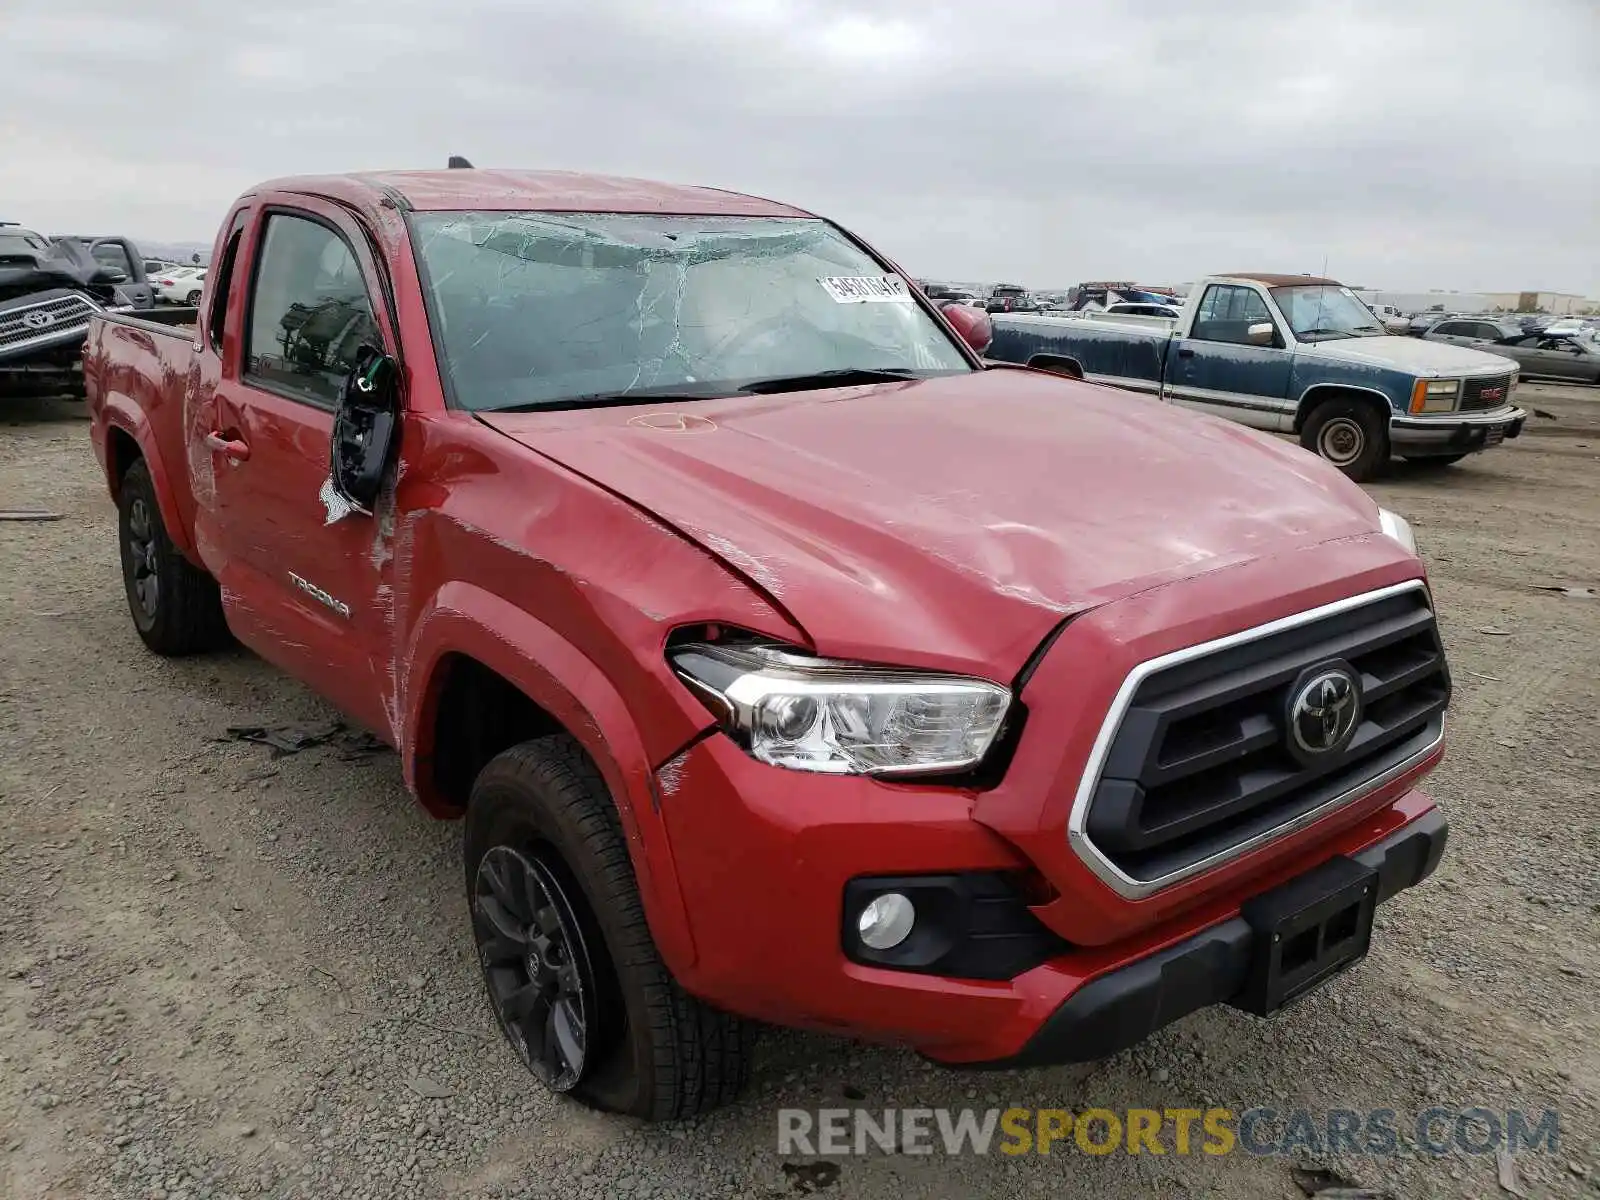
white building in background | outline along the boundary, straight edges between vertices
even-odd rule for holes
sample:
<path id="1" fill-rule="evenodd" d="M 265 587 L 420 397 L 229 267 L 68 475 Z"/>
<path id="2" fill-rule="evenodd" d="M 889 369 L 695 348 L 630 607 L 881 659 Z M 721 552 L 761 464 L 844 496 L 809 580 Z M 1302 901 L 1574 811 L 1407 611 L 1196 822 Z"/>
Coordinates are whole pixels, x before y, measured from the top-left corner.
<path id="1" fill-rule="evenodd" d="M 1487 294 L 1446 291 L 1432 291 L 1420 293 L 1405 293 L 1374 289 L 1359 289 L 1356 294 L 1367 303 L 1391 305 L 1404 313 L 1435 311 L 1458 313 L 1486 312 L 1493 307 Z"/>
<path id="2" fill-rule="evenodd" d="M 1407 313 L 1438 311 L 1457 313 L 1484 313 L 1497 311 L 1520 313 L 1542 312 L 1555 315 L 1571 315 L 1600 310 L 1600 300 L 1587 299 L 1577 294 L 1544 292 L 1496 293 L 1466 293 L 1447 291 L 1432 291 L 1421 293 L 1403 293 L 1380 290 L 1362 289 L 1356 293 L 1370 304 L 1389 304 Z"/>
<path id="3" fill-rule="evenodd" d="M 1555 315 L 1576 315 L 1600 310 L 1600 300 L 1589 299 L 1577 294 L 1546 292 L 1493 293 L 1487 297 L 1491 307 L 1514 312 L 1543 312 Z"/>

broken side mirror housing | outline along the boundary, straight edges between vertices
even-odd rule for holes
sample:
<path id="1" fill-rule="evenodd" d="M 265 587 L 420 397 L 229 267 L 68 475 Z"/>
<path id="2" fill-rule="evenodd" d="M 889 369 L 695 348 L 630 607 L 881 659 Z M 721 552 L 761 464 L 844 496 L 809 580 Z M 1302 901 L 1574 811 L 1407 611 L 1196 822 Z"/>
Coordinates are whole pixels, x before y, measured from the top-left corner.
<path id="1" fill-rule="evenodd" d="M 356 364 L 345 381 L 333 423 L 331 455 L 331 476 L 334 490 L 358 512 L 370 516 L 379 495 L 397 438 L 399 409 L 398 366 L 393 358 L 370 346 L 363 346 L 357 355 Z"/>
<path id="2" fill-rule="evenodd" d="M 993 340 L 993 324 L 988 312 L 960 303 L 951 301 L 940 305 L 941 313 L 965 343 L 981 356 L 986 352 Z"/>
<path id="3" fill-rule="evenodd" d="M 1246 337 L 1248 344 L 1256 346 L 1271 346 L 1274 342 L 1275 327 L 1270 321 L 1250 325 L 1246 331 Z"/>

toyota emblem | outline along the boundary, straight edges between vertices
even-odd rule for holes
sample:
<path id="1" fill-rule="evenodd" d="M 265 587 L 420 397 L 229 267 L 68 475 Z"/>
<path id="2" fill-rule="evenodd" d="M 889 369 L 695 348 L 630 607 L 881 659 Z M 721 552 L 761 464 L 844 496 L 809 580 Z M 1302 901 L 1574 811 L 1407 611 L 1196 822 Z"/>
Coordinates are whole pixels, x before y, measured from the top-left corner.
<path id="1" fill-rule="evenodd" d="M 1359 684 L 1352 670 L 1344 666 L 1331 664 L 1314 668 L 1304 673 L 1290 692 L 1287 716 L 1289 748 L 1296 758 L 1305 761 L 1337 752 L 1348 744 L 1359 722 L 1362 708 Z"/>
<path id="2" fill-rule="evenodd" d="M 25 313 L 21 318 L 23 325 L 33 329 L 43 329 L 53 324 L 55 320 L 53 315 L 44 311 L 36 310 Z"/>

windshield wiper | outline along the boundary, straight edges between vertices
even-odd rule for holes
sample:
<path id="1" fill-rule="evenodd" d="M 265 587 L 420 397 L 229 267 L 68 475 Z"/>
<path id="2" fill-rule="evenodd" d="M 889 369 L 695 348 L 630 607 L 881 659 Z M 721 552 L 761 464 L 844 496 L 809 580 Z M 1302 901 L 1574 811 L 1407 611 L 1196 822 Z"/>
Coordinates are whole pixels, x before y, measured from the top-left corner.
<path id="1" fill-rule="evenodd" d="M 652 404 L 664 400 L 705 400 L 727 397 L 730 393 L 729 389 L 689 389 L 678 387 L 663 387 L 612 393 L 592 393 L 554 399 L 478 408 L 478 412 L 506 413 L 556 411 L 604 407 Z"/>
<path id="2" fill-rule="evenodd" d="M 881 368 L 847 367 L 804 374 L 760 379 L 743 385 L 738 389 L 740 393 L 763 394 L 884 382 L 905 381 L 924 377 L 927 373 L 907 368 Z"/>
<path id="3" fill-rule="evenodd" d="M 935 373 L 908 368 L 879 368 L 849 367 L 798 375 L 767 378 L 734 384 L 729 382 L 698 388 L 679 385 L 579 395 L 548 400 L 482 407 L 475 411 L 503 413 L 558 411 L 589 408 L 650 404 L 668 400 L 696 401 L 748 394 L 763 394 L 884 382 L 899 382 L 923 378 Z"/>

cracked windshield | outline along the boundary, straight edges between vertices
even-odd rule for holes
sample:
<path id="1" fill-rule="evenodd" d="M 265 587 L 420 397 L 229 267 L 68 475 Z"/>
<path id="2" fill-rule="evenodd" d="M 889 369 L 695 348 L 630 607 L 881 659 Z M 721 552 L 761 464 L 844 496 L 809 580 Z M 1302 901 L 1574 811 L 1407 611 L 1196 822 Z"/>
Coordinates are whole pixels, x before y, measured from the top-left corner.
<path id="1" fill-rule="evenodd" d="M 470 409 L 537 409 L 613 403 L 663 396 L 706 397 L 968 372 L 968 359 L 911 296 L 903 280 L 891 274 L 826 222 L 814 219 L 561 214 L 420 213 L 414 221 L 445 378 L 456 404 Z"/>

